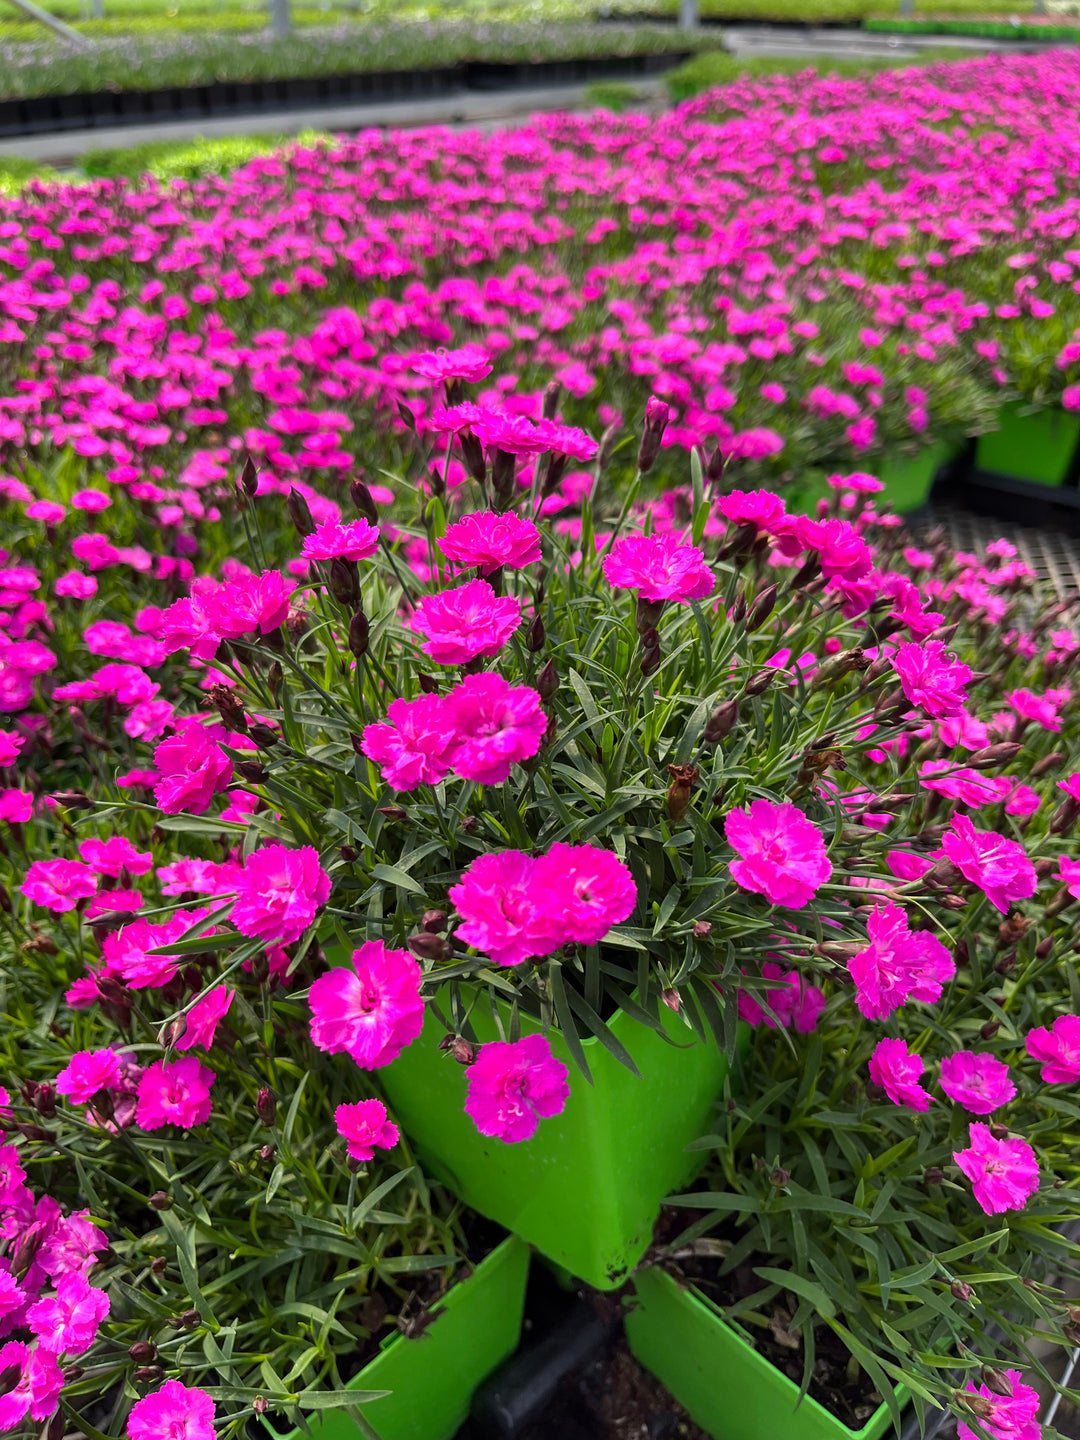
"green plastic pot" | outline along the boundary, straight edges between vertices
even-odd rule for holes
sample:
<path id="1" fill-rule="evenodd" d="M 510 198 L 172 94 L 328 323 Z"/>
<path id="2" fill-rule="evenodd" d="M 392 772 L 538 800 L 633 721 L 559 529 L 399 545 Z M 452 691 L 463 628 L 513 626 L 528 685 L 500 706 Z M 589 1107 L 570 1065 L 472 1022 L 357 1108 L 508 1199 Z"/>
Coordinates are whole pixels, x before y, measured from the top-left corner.
<path id="1" fill-rule="evenodd" d="M 695 1291 L 682 1289 L 670 1275 L 653 1266 L 634 1277 L 638 1303 L 626 1314 L 626 1332 L 633 1355 L 683 1404 L 695 1422 L 717 1440 L 879 1440 L 891 1425 L 888 1408 L 882 1403 L 859 1431 L 852 1430 L 807 1394 L 799 1403 L 799 1387 L 753 1348 L 738 1328 L 728 1323 Z"/>
<path id="2" fill-rule="evenodd" d="M 1027 413 L 1023 403 L 1015 402 L 1003 407 L 999 415 L 999 428 L 978 438 L 975 456 L 976 468 L 990 473 L 1049 486 L 1061 486 L 1069 477 L 1080 440 L 1080 413 L 1067 411 L 1060 407 L 1048 407 Z"/>
<path id="3" fill-rule="evenodd" d="M 451 1440 L 467 1417 L 474 1390 L 519 1346 L 529 1260 L 528 1246 L 512 1235 L 491 1252 L 470 1276 L 452 1287 L 441 1302 L 441 1310 L 420 1336 L 412 1340 L 399 1333 L 388 1336 L 379 1353 L 349 1383 L 347 1388 L 363 1391 L 385 1390 L 392 1393 L 362 1406 L 361 1413 L 383 1440 Z M 343 1410 L 312 1411 L 306 1416 L 310 1434 L 318 1440 L 360 1440 L 362 1432 Z M 304 1431 L 279 1432 L 264 1419 L 262 1423 L 275 1440 L 305 1440 Z"/>
<path id="4" fill-rule="evenodd" d="M 560 1034 L 549 1034 L 555 1055 L 569 1067 L 571 1094 L 561 1115 L 543 1120 L 531 1141 L 510 1144 L 481 1135 L 465 1111 L 466 1070 L 437 1048 L 444 1029 L 429 1015 L 422 1036 L 378 1075 L 396 1119 L 413 1141 L 427 1168 L 451 1187 L 464 1202 L 534 1245 L 544 1256 L 598 1290 L 617 1289 L 647 1249 L 663 1198 L 684 1184 L 704 1164 L 704 1152 L 686 1152 L 686 1145 L 709 1131 L 713 1107 L 727 1073 L 727 1063 L 715 1042 L 702 1043 L 679 1017 L 665 1010 L 664 1026 L 674 1045 L 622 1011 L 613 1016 L 609 1026 L 634 1059 L 641 1076 L 635 1076 L 593 1037 L 582 1041 L 594 1083 L 590 1085 L 575 1065 Z M 499 1039 L 487 1003 L 476 1005 L 471 1019 L 480 1042 Z M 523 1017 L 522 1033 L 536 1033 L 541 1027 Z"/>
<path id="5" fill-rule="evenodd" d="M 877 497 L 878 509 L 904 514 L 919 510 L 928 500 L 938 471 L 958 453 L 958 447 L 950 441 L 939 441 L 910 457 L 900 456 L 881 460 L 870 470 L 885 486 L 884 492 Z"/>

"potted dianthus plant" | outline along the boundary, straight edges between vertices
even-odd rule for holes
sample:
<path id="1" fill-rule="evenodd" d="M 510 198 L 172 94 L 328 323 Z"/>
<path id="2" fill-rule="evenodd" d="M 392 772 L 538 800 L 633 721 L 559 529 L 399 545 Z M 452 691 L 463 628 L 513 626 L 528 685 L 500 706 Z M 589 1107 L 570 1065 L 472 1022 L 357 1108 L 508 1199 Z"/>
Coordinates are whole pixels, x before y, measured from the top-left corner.
<path id="1" fill-rule="evenodd" d="M 1052 1356 L 1054 1342 L 1072 1350 L 1078 1341 L 1076 1214 L 1080 1192 L 1072 1094 L 1080 1077 L 1080 1036 L 1074 943 L 1080 883 L 1074 827 L 1080 814 L 1080 724 L 1066 674 L 1078 643 L 1064 607 L 1026 576 L 1007 541 L 981 559 L 907 546 L 904 553 L 954 622 L 953 648 L 973 670 L 993 671 L 993 684 L 956 707 L 924 695 L 925 729 L 870 756 L 866 778 L 881 808 L 848 879 L 850 904 L 797 965 L 803 999 L 786 986 L 776 955 L 768 1007 L 744 995 L 739 1012 L 755 1031 L 739 1085 L 700 1144 L 711 1157 L 698 1189 L 672 1198 L 626 1321 L 632 1347 L 716 1440 L 884 1435 L 912 1402 L 921 1421 L 932 1404 L 954 1411 L 961 1437 L 1039 1437 L 1040 1396 L 1063 1372 Z M 1004 748 L 1014 752 L 1004 775 L 983 766 Z M 997 609 L 1005 632 L 985 623 Z"/>
<path id="2" fill-rule="evenodd" d="M 384 522 L 366 485 L 354 483 L 355 520 L 319 522 L 296 493 L 287 508 L 298 533 L 289 567 L 200 578 L 159 618 L 155 634 L 166 653 L 192 656 L 213 709 L 175 718 L 175 734 L 155 748 L 155 793 L 195 856 L 219 828 L 220 791 L 246 810 L 234 871 L 205 877 L 210 915 L 182 941 L 199 950 L 205 927 L 226 967 L 265 931 L 252 898 L 274 896 L 317 974 L 300 990 L 314 1047 L 369 1071 L 424 1160 L 466 1200 L 593 1285 L 618 1286 L 647 1248 L 661 1197 L 684 1184 L 705 1156 L 686 1147 L 703 1132 L 741 1044 L 738 998 L 776 990 L 762 957 L 777 954 L 783 971 L 849 919 L 855 880 L 881 823 L 909 844 L 908 796 L 879 786 L 871 755 L 892 754 L 962 712 L 987 679 L 951 654 L 951 615 L 963 598 L 938 596 L 935 553 L 905 552 L 895 524 L 854 485 L 820 518 L 792 516 L 770 492 L 726 492 L 719 455 L 693 456 L 691 484 L 656 496 L 647 481 L 663 437 L 668 407 L 650 400 L 635 463 L 559 420 L 557 386 L 536 420 L 473 404 L 464 391 L 491 363 L 470 349 L 426 357 L 424 372 L 447 388 L 415 437 L 413 467 L 395 477 L 393 524 Z M 250 472 L 241 496 L 256 553 L 282 511 Z M 1021 746 L 986 735 L 976 765 L 1004 794 Z M 986 591 L 1004 609 L 1028 581 L 1017 567 L 988 556 Z M 552 520 L 547 505 L 572 461 L 594 470 Z M 948 907 L 932 914 L 935 933 L 948 934 Z M 169 775 L 198 777 L 176 797 Z"/>
<path id="3" fill-rule="evenodd" d="M 1053 316 L 1053 307 L 1036 297 L 1027 302 L 1045 308 L 1028 313 L 1016 306 L 1000 333 L 975 343 L 975 349 L 990 365 L 998 382 L 1008 382 L 995 428 L 979 436 L 975 451 L 975 468 L 995 475 L 1050 487 L 1076 486 L 1080 478 L 1080 330 L 1067 330 L 1067 300 L 1058 301 L 1061 313 Z"/>

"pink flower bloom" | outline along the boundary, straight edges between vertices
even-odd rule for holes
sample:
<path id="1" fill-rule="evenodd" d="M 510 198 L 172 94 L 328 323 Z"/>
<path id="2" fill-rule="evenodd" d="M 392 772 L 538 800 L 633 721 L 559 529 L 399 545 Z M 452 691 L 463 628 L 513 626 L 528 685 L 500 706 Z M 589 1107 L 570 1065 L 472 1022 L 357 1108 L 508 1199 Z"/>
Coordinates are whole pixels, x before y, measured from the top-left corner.
<path id="1" fill-rule="evenodd" d="M 965 878 L 984 892 L 990 901 L 1000 912 L 1005 913 L 1013 900 L 1027 898 L 1034 894 L 1037 884 L 1036 872 L 1022 845 L 992 832 L 976 830 L 967 817 L 956 815 L 951 820 L 951 831 L 944 835 L 942 842 L 944 852 Z"/>
<path id="2" fill-rule="evenodd" d="M 869 1062 L 869 1071 L 872 1082 L 885 1090 L 893 1104 L 925 1112 L 929 1107 L 931 1097 L 918 1082 L 924 1068 L 922 1057 L 910 1053 L 905 1040 L 885 1038 L 879 1041 Z"/>
<path id="3" fill-rule="evenodd" d="M 867 922 L 870 944 L 848 961 L 848 969 L 856 986 L 856 1005 L 863 1017 L 882 1020 L 910 998 L 930 1004 L 939 999 L 944 985 L 955 973 L 955 962 L 944 944 L 928 931 L 911 931 L 905 911 L 892 903 L 875 907 Z"/>
<path id="4" fill-rule="evenodd" d="M 198 894 L 226 894 L 235 890 L 241 873 L 241 867 L 228 862 L 220 864 L 210 861 L 192 858 L 182 858 L 171 865 L 163 867 L 156 873 L 163 895 L 180 895 L 190 892 Z"/>
<path id="5" fill-rule="evenodd" d="M 211 631 L 219 638 L 234 639 L 256 632 L 265 636 L 280 627 L 287 617 L 290 596 L 295 588 L 295 581 L 287 579 L 279 571 L 267 571 L 258 576 L 248 575 L 224 583 L 208 596 L 206 603 Z"/>
<path id="6" fill-rule="evenodd" d="M 942 641 L 929 641 L 922 645 L 912 642 L 900 646 L 896 654 L 890 657 L 906 698 L 932 718 L 943 719 L 959 714 L 967 702 L 964 686 L 972 679 L 973 673 L 968 666 L 949 657 Z"/>
<path id="7" fill-rule="evenodd" d="M 57 596 L 78 599 L 88 599 L 98 591 L 98 582 L 95 577 L 73 570 L 59 576 L 55 583 L 54 589 Z"/>
<path id="8" fill-rule="evenodd" d="M 1016 1095 L 1016 1087 L 1009 1078 L 1008 1066 L 992 1055 L 961 1050 L 942 1059 L 940 1077 L 942 1089 L 949 1098 L 972 1114 L 987 1115 L 1010 1101 Z"/>
<path id="9" fill-rule="evenodd" d="M 829 879 L 832 870 L 820 832 L 795 805 L 758 799 L 747 808 L 730 810 L 725 822 L 725 837 L 741 858 L 730 863 L 729 868 L 734 879 L 743 888 L 765 896 L 771 904 L 797 909 L 807 904 L 820 886 Z"/>
<path id="10" fill-rule="evenodd" d="M 909 883 L 917 880 L 934 868 L 934 861 L 925 856 L 890 849 L 886 854 L 886 862 L 893 875 L 905 882 Z"/>
<path id="11" fill-rule="evenodd" d="M 20 1328 L 25 1318 L 29 1300 L 26 1292 L 8 1271 L 0 1270 L 0 1336 L 7 1336 L 13 1329 Z"/>
<path id="12" fill-rule="evenodd" d="M 182 1051 L 198 1048 L 209 1050 L 212 1046 L 217 1027 L 224 1018 L 230 1008 L 235 992 L 226 986 L 217 986 L 195 1003 L 185 1014 L 186 1028 L 181 1038 L 175 1042 L 175 1050 Z"/>
<path id="13" fill-rule="evenodd" d="M 27 1175 L 19 1162 L 19 1153 L 14 1145 L 0 1145 L 0 1207 L 13 1206 L 17 1196 L 23 1189 Z"/>
<path id="14" fill-rule="evenodd" d="M 312 847 L 291 848 L 280 845 L 268 845 L 251 854 L 237 879 L 232 921 L 241 934 L 284 945 L 297 941 L 313 920 L 318 910 L 330 896 L 331 878 L 321 867 L 317 851 Z"/>
<path id="15" fill-rule="evenodd" d="M 372 1070 L 390 1063 L 421 1034 L 425 1008 L 420 993 L 423 976 L 418 962 L 405 950 L 390 950 L 380 941 L 369 941 L 352 953 L 351 967 L 337 966 L 318 978 L 310 988 L 308 1002 L 312 1012 L 311 1033 L 313 1043 L 328 1054 L 348 1053 L 360 1068 Z"/>
<path id="16" fill-rule="evenodd" d="M 488 409 L 480 408 L 478 418 L 472 425 L 473 431 L 485 446 L 516 456 L 530 456 L 539 454 L 549 448 L 548 442 L 533 423 L 524 416 L 507 414 Z"/>
<path id="17" fill-rule="evenodd" d="M 1063 722 L 1058 712 L 1058 707 L 1050 695 L 1038 696 L 1028 689 L 1018 689 L 1006 693 L 1005 700 L 1018 716 L 1025 720 L 1033 721 L 1049 731 L 1061 732 Z"/>
<path id="18" fill-rule="evenodd" d="M 468 344 L 456 350 L 441 348 L 434 352 L 426 352 L 416 355 L 411 362 L 411 368 L 414 372 L 435 383 L 453 379 L 460 379 L 473 384 L 486 377 L 492 371 L 492 362 L 487 352 L 478 345 Z"/>
<path id="19" fill-rule="evenodd" d="M 476 1059 L 466 1072 L 468 1091 L 465 1107 L 481 1134 L 498 1138 L 506 1143 L 525 1141 L 534 1136 L 539 1120 L 561 1113 L 570 1094 L 567 1067 L 553 1055 L 550 1042 L 542 1035 L 529 1035 L 515 1042 L 495 1042 L 481 1046 Z"/>
<path id="20" fill-rule="evenodd" d="M 1080 861 L 1072 860 L 1062 854 L 1059 858 L 1060 877 L 1070 895 L 1080 900 Z"/>
<path id="21" fill-rule="evenodd" d="M 987 1125 L 974 1122 L 969 1126 L 970 1144 L 968 1149 L 953 1153 L 953 1159 L 967 1178 L 972 1182 L 974 1197 L 986 1214 L 998 1214 L 1011 1209 L 1023 1209 L 1039 1184 L 1038 1164 L 1032 1147 L 1022 1139 L 1010 1137 L 996 1141 Z"/>
<path id="22" fill-rule="evenodd" d="M 599 448 L 598 443 L 582 429 L 542 418 L 536 425 L 536 436 L 543 444 L 543 448 L 568 457 L 579 462 L 588 462 L 594 458 Z"/>
<path id="23" fill-rule="evenodd" d="M 1045 1084 L 1070 1084 L 1080 1080 L 1080 1015 L 1066 1014 L 1056 1018 L 1049 1029 L 1042 1027 L 1029 1031 L 1025 1041 L 1027 1053 L 1042 1066 L 1041 1077 Z"/>
<path id="24" fill-rule="evenodd" d="M 388 723 L 369 724 L 364 729 L 361 743 L 364 754 L 381 766 L 383 780 L 395 790 L 409 791 L 421 784 L 437 784 L 449 773 L 458 734 L 445 697 L 424 694 L 413 700 L 395 699 L 389 705 L 387 715 Z"/>
<path id="25" fill-rule="evenodd" d="M 762 977 L 775 982 L 775 988 L 767 989 L 764 998 L 775 1019 L 768 1015 L 753 993 L 739 989 L 737 1002 L 740 1019 L 754 1027 L 763 1024 L 768 1028 L 777 1028 L 777 1024 L 786 1028 L 793 1026 L 797 1033 L 813 1033 L 826 1003 L 824 993 L 820 988 L 811 984 L 796 970 L 784 971 L 780 965 L 767 960 L 761 967 Z"/>
<path id="26" fill-rule="evenodd" d="M 102 955 L 109 973 L 121 977 L 133 989 L 160 987 L 171 980 L 182 962 L 182 956 L 151 953 L 160 950 L 164 951 L 170 942 L 181 938 L 210 912 L 203 910 L 188 911 L 178 910 L 162 925 L 155 925 L 141 918 L 106 936 L 102 946 Z"/>
<path id="27" fill-rule="evenodd" d="M 153 860 L 151 852 L 138 852 L 130 841 L 120 836 L 111 836 L 107 839 L 91 838 L 80 843 L 79 852 L 84 862 L 99 874 L 117 878 L 125 870 L 132 876 L 144 875 L 152 868 Z"/>
<path id="28" fill-rule="evenodd" d="M 132 1406 L 127 1423 L 128 1440 L 214 1440 L 215 1403 L 205 1392 L 187 1387 L 175 1380 L 168 1380 L 155 1392 L 140 1399 Z"/>
<path id="29" fill-rule="evenodd" d="M 699 548 L 681 543 L 677 534 L 668 532 L 657 536 L 627 535 L 617 540 L 603 562 L 605 578 L 614 588 L 636 590 L 644 601 L 674 600 L 680 602 L 703 598 L 711 593 L 715 586 L 715 578 Z"/>
<path id="30" fill-rule="evenodd" d="M 64 520 L 66 512 L 63 506 L 55 502 L 44 500 L 38 500 L 27 506 L 24 513 L 29 518 L 50 526 L 58 525 Z"/>
<path id="31" fill-rule="evenodd" d="M 99 1228 L 88 1219 L 88 1211 L 75 1212 L 64 1219 L 57 1209 L 47 1240 L 39 1254 L 43 1269 L 56 1282 L 65 1274 L 77 1273 L 85 1275 L 97 1262 L 97 1253 L 108 1249 L 109 1241 Z M 38 1203 L 41 1210 L 48 1196 Z"/>
<path id="32" fill-rule="evenodd" d="M 848 581 L 855 581 L 868 574 L 872 567 L 873 559 L 871 551 L 857 529 L 849 522 L 834 518 L 819 521 L 801 517 L 795 523 L 795 534 L 802 547 L 817 552 L 823 575 L 829 578 L 838 577 Z"/>
<path id="33" fill-rule="evenodd" d="M 338 1105 L 335 1110 L 335 1120 L 339 1132 L 346 1141 L 349 1156 L 360 1163 L 372 1160 L 376 1148 L 389 1149 L 398 1143 L 399 1129 L 389 1121 L 385 1105 L 376 1098 L 355 1103 Z"/>
<path id="34" fill-rule="evenodd" d="M 444 556 L 460 568 L 477 567 L 486 575 L 504 566 L 514 569 L 522 568 L 539 560 L 541 556 L 541 537 L 534 523 L 511 513 L 478 512 L 468 514 L 448 528 L 445 534 L 437 543 Z"/>
<path id="35" fill-rule="evenodd" d="M 494 671 L 467 677 L 445 697 L 443 713 L 454 731 L 455 744 L 449 759 L 454 772 L 466 779 L 488 785 L 501 783 L 507 779 L 514 764 L 537 755 L 548 726 L 539 694 L 528 686 L 512 686 Z"/>
<path id="36" fill-rule="evenodd" d="M 450 887 L 448 896 L 465 922 L 457 928 L 456 938 L 489 955 L 496 964 L 513 967 L 526 959 L 548 955 L 562 943 L 559 930 L 545 907 L 547 897 L 540 894 L 535 884 L 536 861 L 522 852 L 510 851 L 483 853 L 468 866 L 457 885 Z"/>
<path id="37" fill-rule="evenodd" d="M 0 821 L 8 823 L 26 823 L 33 817 L 33 796 L 28 792 L 17 789 L 0 789 Z"/>
<path id="38" fill-rule="evenodd" d="M 101 915 L 118 912 L 134 914 L 143 908 L 144 898 L 140 892 L 129 889 L 115 889 L 108 891 L 100 891 L 90 898 L 83 913 L 85 920 L 88 922 Z"/>
<path id="39" fill-rule="evenodd" d="M 1071 798 L 1080 803 L 1080 771 L 1069 776 L 1066 780 L 1057 782 L 1057 788 L 1062 789 Z"/>
<path id="40" fill-rule="evenodd" d="M 772 531 L 787 517 L 783 500 L 772 491 L 758 490 L 751 492 L 734 491 L 717 501 L 717 508 L 726 519 L 738 525 L 756 525 L 760 530 Z"/>
<path id="41" fill-rule="evenodd" d="M 327 561 L 337 557 L 354 562 L 371 557 L 378 549 L 380 529 L 362 518 L 345 524 L 328 521 L 316 526 L 313 532 L 304 538 L 301 554 L 308 560 Z"/>
<path id="42" fill-rule="evenodd" d="M 40 1422 L 49 1419 L 55 1411 L 58 1399 L 64 1384 L 64 1377 L 55 1354 L 38 1346 L 31 1352 L 24 1343 L 13 1341 L 0 1347 L 0 1371 L 19 1370 L 19 1377 L 10 1390 L 0 1397 L 0 1432 L 13 1429 L 29 1414 L 32 1419 Z"/>
<path id="43" fill-rule="evenodd" d="M 200 815 L 209 807 L 214 795 L 227 787 L 233 776 L 233 764 L 199 721 L 190 719 L 180 723 L 176 734 L 158 745 L 153 753 L 158 775 L 154 788 L 155 800 L 165 814 L 175 814 L 185 811 Z"/>
<path id="44" fill-rule="evenodd" d="M 588 844 L 575 846 L 556 841 L 546 854 L 536 860 L 532 883 L 540 906 L 549 916 L 560 936 L 560 943 L 596 944 L 616 925 L 626 920 L 636 905 L 637 890 L 629 868 L 611 852 Z"/>
<path id="45" fill-rule="evenodd" d="M 422 647 L 424 653 L 440 664 L 461 665 L 479 656 L 491 656 L 499 651 L 520 624 L 521 609 L 518 601 L 510 597 L 497 597 L 491 585 L 482 580 L 474 580 L 456 588 L 422 597 L 415 608 L 414 626 L 428 641 Z"/>
<path id="46" fill-rule="evenodd" d="M 78 862 L 59 859 L 48 861 L 36 861 L 30 866 L 20 891 L 34 903 L 57 913 L 73 910 L 79 901 L 90 897 L 97 890 L 98 880 L 89 867 Z"/>
<path id="47" fill-rule="evenodd" d="M 80 1273 L 67 1273 L 58 1279 L 55 1298 L 42 1298 L 29 1309 L 26 1322 L 31 1331 L 39 1337 L 39 1348 L 57 1354 L 78 1355 L 88 1349 L 96 1337 L 100 1325 L 109 1313 L 110 1301 L 106 1291 L 91 1287 Z"/>
<path id="48" fill-rule="evenodd" d="M 1020 1370 L 1010 1369 L 1003 1372 L 1011 1387 L 1011 1396 L 1001 1396 L 984 1384 L 977 1386 L 970 1378 L 965 1385 L 965 1392 L 982 1397 L 991 1413 L 985 1418 L 980 1417 L 980 1427 L 996 1440 L 1041 1440 L 1043 1432 L 1038 1416 L 1042 1401 L 1037 1390 L 1023 1383 Z M 982 1440 L 972 1428 L 961 1422 L 957 1426 L 957 1440 Z"/>
<path id="49" fill-rule="evenodd" d="M 14 764 L 25 742 L 23 737 L 6 731 L 0 731 L 0 768 L 7 768 Z"/>
<path id="50" fill-rule="evenodd" d="M 95 1051 L 81 1051 L 74 1054 L 65 1069 L 56 1077 L 55 1086 L 57 1094 L 67 1096 L 74 1104 L 88 1104 L 99 1091 L 113 1089 L 120 1083 L 121 1074 L 120 1057 L 110 1047 Z"/>
<path id="51" fill-rule="evenodd" d="M 139 1080 L 136 1120 L 143 1130 L 156 1130 L 167 1124 L 175 1124 L 187 1130 L 209 1120 L 212 1107 L 210 1091 L 216 1077 L 214 1072 L 190 1055 L 173 1061 L 159 1061 L 144 1070 Z"/>

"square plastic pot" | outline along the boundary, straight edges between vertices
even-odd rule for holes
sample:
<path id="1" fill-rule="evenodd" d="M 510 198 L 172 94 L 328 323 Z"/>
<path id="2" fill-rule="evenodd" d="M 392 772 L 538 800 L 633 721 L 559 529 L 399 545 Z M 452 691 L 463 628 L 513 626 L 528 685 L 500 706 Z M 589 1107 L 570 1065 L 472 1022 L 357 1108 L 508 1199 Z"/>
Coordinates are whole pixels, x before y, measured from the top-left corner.
<path id="1" fill-rule="evenodd" d="M 391 1393 L 362 1407 L 361 1413 L 383 1440 L 451 1440 L 467 1417 L 474 1391 L 519 1345 L 529 1261 L 528 1247 L 511 1235 L 487 1256 L 469 1277 L 454 1285 L 443 1298 L 441 1311 L 416 1340 L 397 1333 L 385 1340 L 381 1350 L 349 1383 L 347 1388 L 363 1391 L 385 1390 Z M 362 1432 L 342 1409 L 307 1412 L 308 1427 L 315 1440 L 361 1440 Z M 282 1433 L 263 1419 L 264 1427 L 275 1440 L 307 1440 L 301 1429 Z"/>
<path id="2" fill-rule="evenodd" d="M 550 1260 L 599 1290 L 619 1287 L 647 1249 L 663 1198 L 686 1182 L 703 1165 L 705 1154 L 685 1151 L 688 1143 L 709 1132 L 713 1106 L 729 1066 L 715 1042 L 702 1043 L 678 1017 L 665 1010 L 664 1026 L 674 1045 L 620 1011 L 609 1025 L 635 1061 L 641 1076 L 635 1076 L 593 1037 L 582 1041 L 594 1082 L 591 1086 L 575 1065 L 560 1034 L 550 1033 L 554 1053 L 569 1068 L 571 1093 L 562 1115 L 543 1120 L 531 1141 L 510 1144 L 481 1135 L 464 1110 L 468 1072 L 438 1048 L 443 1028 L 430 1016 L 421 1037 L 378 1075 L 396 1119 L 413 1141 L 425 1164 L 469 1205 L 523 1238 Z M 476 1005 L 471 1019 L 480 1042 L 499 1039 L 487 1003 Z M 541 1027 L 523 1018 L 522 1033 L 538 1032 Z"/>
<path id="3" fill-rule="evenodd" d="M 948 441 L 940 441 L 909 457 L 899 456 L 880 461 L 870 470 L 885 486 L 884 492 L 877 497 L 878 508 L 902 514 L 910 513 L 919 509 L 927 503 L 937 475 L 941 468 L 957 455 L 959 447 Z"/>
<path id="4" fill-rule="evenodd" d="M 753 1348 L 736 1327 L 725 1322 L 695 1291 L 682 1289 L 670 1275 L 653 1266 L 634 1277 L 638 1303 L 626 1315 L 626 1332 L 632 1353 L 681 1402 L 696 1423 L 717 1440 L 880 1440 L 891 1426 L 888 1408 L 882 1403 L 860 1430 L 852 1430 L 807 1394 L 799 1404 L 799 1387 Z"/>
<path id="5" fill-rule="evenodd" d="M 990 473 L 1049 486 L 1060 486 L 1071 478 L 1080 442 L 1080 415 L 1055 406 L 1026 413 L 1023 404 L 1016 402 L 1004 406 L 999 414 L 999 428 L 978 438 L 975 455 L 976 468 Z"/>

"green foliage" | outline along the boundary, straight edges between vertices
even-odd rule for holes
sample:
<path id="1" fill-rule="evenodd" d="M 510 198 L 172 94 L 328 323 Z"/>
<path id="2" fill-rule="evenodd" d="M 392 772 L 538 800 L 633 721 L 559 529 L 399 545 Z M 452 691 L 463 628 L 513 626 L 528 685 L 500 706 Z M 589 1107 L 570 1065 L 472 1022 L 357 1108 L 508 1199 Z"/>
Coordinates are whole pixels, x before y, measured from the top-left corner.
<path id="1" fill-rule="evenodd" d="M 45 183 L 58 178 L 57 173 L 50 167 L 20 157 L 0 156 L 0 195 L 13 195 L 19 192 L 31 181 L 35 179 Z"/>
<path id="2" fill-rule="evenodd" d="M 585 101 L 589 106 L 618 114 L 639 107 L 641 103 L 640 93 L 634 86 L 612 82 L 603 82 L 592 85 L 586 90 Z"/>
<path id="3" fill-rule="evenodd" d="M 850 78 L 889 69 L 915 67 L 964 58 L 964 52 L 934 50 L 924 51 L 917 60 L 885 57 L 853 60 L 824 56 L 812 60 L 776 57 L 742 56 L 722 50 L 709 51 L 693 57 L 664 77 L 672 101 L 678 103 L 714 87 L 728 85 L 743 77 L 754 79 L 777 75 L 805 74 L 810 71 L 823 75 L 836 75 Z"/>
<path id="4" fill-rule="evenodd" d="M 148 174 L 161 181 L 177 178 L 193 180 L 228 174 L 257 156 L 267 155 L 291 142 L 309 147 L 321 142 L 329 142 L 330 138 L 314 131 L 305 131 L 295 137 L 267 135 L 240 136 L 217 139 L 198 139 L 188 142 L 161 142 L 123 149 L 103 149 L 87 151 L 80 159 L 79 170 L 89 178 L 122 176 L 134 179 Z"/>

